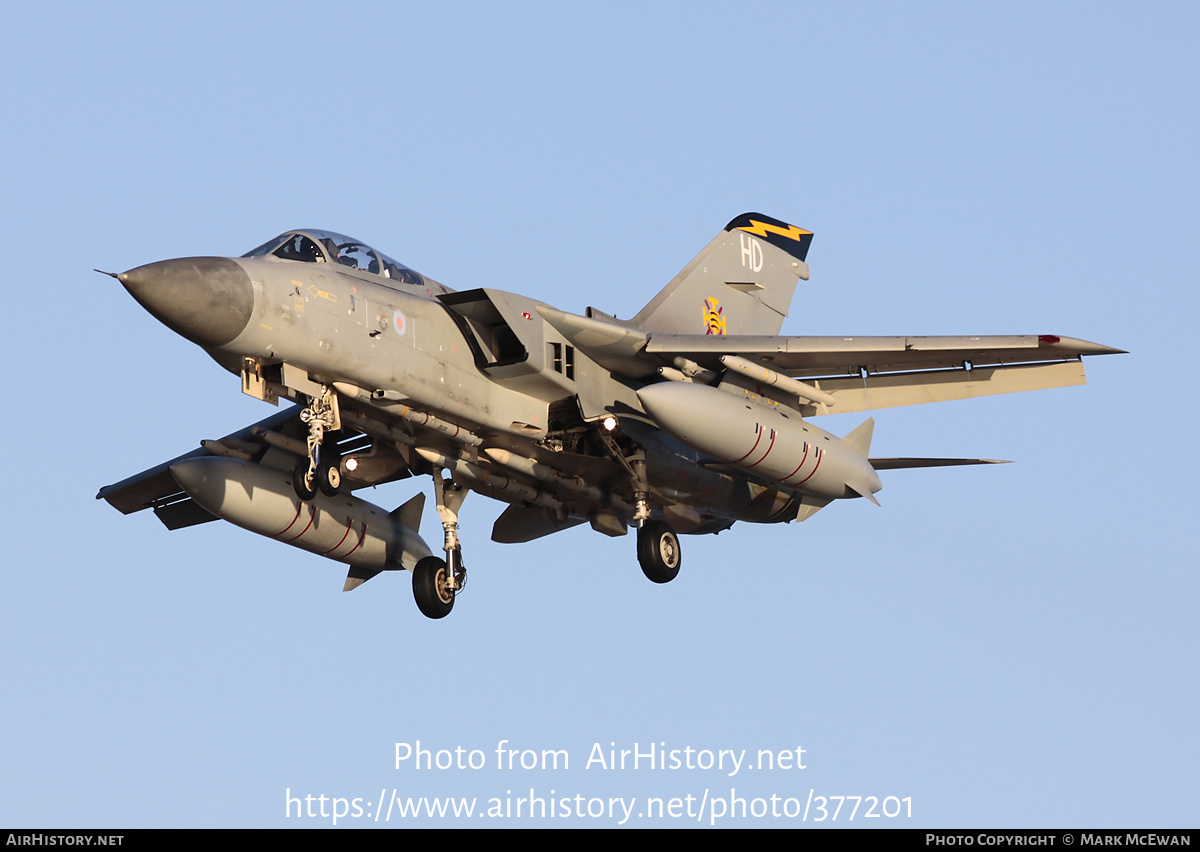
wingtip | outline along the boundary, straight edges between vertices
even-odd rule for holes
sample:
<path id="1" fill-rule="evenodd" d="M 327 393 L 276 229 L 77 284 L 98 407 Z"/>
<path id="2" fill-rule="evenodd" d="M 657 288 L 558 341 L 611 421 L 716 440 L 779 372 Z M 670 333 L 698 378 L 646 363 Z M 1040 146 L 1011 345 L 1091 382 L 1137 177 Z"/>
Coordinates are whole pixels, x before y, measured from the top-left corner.
<path id="1" fill-rule="evenodd" d="M 1084 340 L 1056 335 L 1043 334 L 1038 336 L 1040 344 L 1066 350 L 1081 355 L 1128 354 L 1127 350 L 1117 348 Z"/>

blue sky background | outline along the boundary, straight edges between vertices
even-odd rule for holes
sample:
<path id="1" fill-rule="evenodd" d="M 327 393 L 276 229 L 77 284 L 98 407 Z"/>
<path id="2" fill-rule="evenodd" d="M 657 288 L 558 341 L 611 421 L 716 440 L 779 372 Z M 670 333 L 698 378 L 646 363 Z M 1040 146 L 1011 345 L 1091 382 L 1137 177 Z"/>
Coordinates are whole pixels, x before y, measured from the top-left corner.
<path id="1" fill-rule="evenodd" d="M 509 4 L 56 4 L 6 10 L 0 185 L 7 239 L 7 485 L 0 496 L 5 553 L 0 610 L 0 824 L 51 827 L 328 825 L 285 815 L 285 792 L 378 800 L 381 789 L 416 796 L 501 797 L 652 797 L 911 796 L 912 819 L 838 819 L 838 826 L 1195 827 L 1198 744 L 1195 394 L 1198 16 L 1192 3 Z M 193 346 L 162 327 L 96 267 L 117 271 L 171 256 L 242 253 L 291 226 L 349 232 L 453 288 L 488 286 L 528 293 L 565 309 L 633 315 L 736 213 L 757 210 L 813 230 L 812 281 L 800 283 L 785 334 L 1053 333 L 1100 341 L 1133 354 L 1088 360 L 1089 386 L 877 412 L 874 454 L 1014 458 L 1004 467 L 886 472 L 880 502 L 835 505 L 799 526 L 737 526 L 718 537 L 684 538 L 684 569 L 676 583 L 655 588 L 637 570 L 633 536 L 610 540 L 583 527 L 522 547 L 488 541 L 500 504 L 469 497 L 461 528 L 472 582 L 448 620 L 433 624 L 416 612 L 407 575 L 385 575 L 346 595 L 341 566 L 220 523 L 169 533 L 148 513 L 124 517 L 93 497 L 99 488 L 272 413 Z M 805 770 L 586 770 L 593 743 L 708 749 L 805 749 Z M 482 750 L 490 760 L 481 771 L 393 769 L 394 742 Z M 518 748 L 568 750 L 567 771 L 496 771 L 494 750 L 501 739 Z M 382 487 L 371 499 L 392 509 L 428 482 Z M 608 817 L 548 819 L 550 825 L 611 826 Z M 817 420 L 840 435 L 859 423 L 850 415 Z M 800 820 L 745 819 L 728 825 L 798 825 Z M 634 817 L 629 825 L 696 824 Z"/>

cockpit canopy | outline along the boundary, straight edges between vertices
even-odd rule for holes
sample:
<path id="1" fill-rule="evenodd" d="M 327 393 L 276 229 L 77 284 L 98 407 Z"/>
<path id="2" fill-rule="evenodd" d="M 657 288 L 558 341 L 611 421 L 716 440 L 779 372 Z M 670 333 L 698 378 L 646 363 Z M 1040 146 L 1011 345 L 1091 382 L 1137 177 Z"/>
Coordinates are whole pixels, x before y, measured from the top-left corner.
<path id="1" fill-rule="evenodd" d="M 421 275 L 357 240 L 340 234 L 319 230 L 304 230 L 287 232 L 267 242 L 242 257 L 262 257 L 271 256 L 285 260 L 316 263 L 335 263 L 405 284 L 424 286 L 425 282 Z"/>

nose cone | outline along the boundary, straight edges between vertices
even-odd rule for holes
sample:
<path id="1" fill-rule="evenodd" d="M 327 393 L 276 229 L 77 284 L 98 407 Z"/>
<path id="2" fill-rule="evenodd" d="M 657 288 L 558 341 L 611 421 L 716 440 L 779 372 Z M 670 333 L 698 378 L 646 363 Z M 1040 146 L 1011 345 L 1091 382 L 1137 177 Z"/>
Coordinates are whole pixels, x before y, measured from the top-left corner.
<path id="1" fill-rule="evenodd" d="M 647 385 L 635 391 L 646 412 L 665 430 L 686 443 L 690 443 L 698 439 L 712 440 L 714 427 L 719 431 L 723 428 L 723 418 L 731 414 L 727 410 L 735 398 L 707 385 L 668 381 Z M 723 417 L 712 417 L 714 411 L 720 411 Z M 734 414 L 741 413 L 739 408 Z"/>
<path id="2" fill-rule="evenodd" d="M 220 512 L 225 483 L 212 458 L 195 458 L 178 462 L 170 467 L 170 473 L 185 492 L 204 508 L 214 513 Z"/>
<path id="3" fill-rule="evenodd" d="M 211 257 L 197 257 L 169 260 L 148 264 L 119 274 L 117 278 L 144 308 L 173 331 L 202 346 L 221 346 L 235 339 L 247 325 L 252 313 L 254 301 L 253 290 L 249 277 L 237 263 L 227 258 Z"/>

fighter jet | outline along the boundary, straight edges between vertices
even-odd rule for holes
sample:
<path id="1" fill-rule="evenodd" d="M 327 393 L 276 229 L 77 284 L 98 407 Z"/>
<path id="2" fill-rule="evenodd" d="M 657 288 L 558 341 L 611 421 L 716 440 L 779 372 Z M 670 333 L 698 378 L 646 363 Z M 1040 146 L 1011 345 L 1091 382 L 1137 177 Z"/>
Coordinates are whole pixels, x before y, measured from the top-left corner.
<path id="1" fill-rule="evenodd" d="M 448 615 L 467 578 L 457 526 L 462 499 L 472 490 L 507 504 L 491 530 L 494 542 L 522 543 L 584 523 L 610 537 L 636 530 L 636 556 L 646 577 L 659 584 L 674 579 L 682 566 L 679 534 L 715 534 L 737 523 L 802 522 L 836 499 L 877 501 L 881 470 L 986 463 L 987 459 L 872 458 L 873 418 L 840 438 L 812 424 L 815 416 L 1085 383 L 1082 356 L 1123 351 L 1058 335 L 896 337 L 778 336 L 798 281 L 808 281 L 811 232 L 758 213 L 737 216 L 660 292 L 629 321 L 591 309 L 571 314 L 532 298 L 489 288 L 455 291 L 352 238 L 322 230 L 290 230 L 238 258 L 196 257 L 155 262 L 113 275 L 155 318 L 196 345 L 241 380 L 241 391 L 269 403 L 294 402 L 276 415 L 103 489 L 97 494 L 125 514 L 150 508 L 170 530 L 220 519 L 348 565 L 347 592 L 385 570 L 409 570 L 419 611 L 433 619 Z M 419 536 L 423 493 L 390 512 L 356 495 L 362 488 L 414 476 L 430 476 L 443 535 L 441 557 Z"/>

